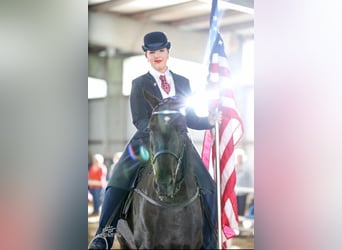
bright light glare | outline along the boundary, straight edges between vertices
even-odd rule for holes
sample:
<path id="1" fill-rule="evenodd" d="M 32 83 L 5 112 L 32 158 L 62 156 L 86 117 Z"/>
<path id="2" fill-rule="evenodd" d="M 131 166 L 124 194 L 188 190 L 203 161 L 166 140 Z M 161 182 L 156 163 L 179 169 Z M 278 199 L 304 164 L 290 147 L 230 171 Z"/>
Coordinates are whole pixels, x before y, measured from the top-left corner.
<path id="1" fill-rule="evenodd" d="M 106 80 L 89 77 L 88 78 L 88 99 L 103 98 L 107 96 L 107 82 L 105 81 Z"/>
<path id="2" fill-rule="evenodd" d="M 241 70 L 240 79 L 241 83 L 244 84 L 253 85 L 254 83 L 254 42 L 255 41 L 251 40 L 246 42 L 243 46 L 242 59 L 242 66 Z"/>
<path id="3" fill-rule="evenodd" d="M 208 116 L 208 106 L 210 101 L 214 100 L 219 98 L 219 91 L 217 90 L 210 90 L 210 91 L 203 92 L 205 91 L 198 92 L 187 98 L 186 105 L 187 106 L 193 108 L 197 116 L 202 117 L 204 117 Z"/>

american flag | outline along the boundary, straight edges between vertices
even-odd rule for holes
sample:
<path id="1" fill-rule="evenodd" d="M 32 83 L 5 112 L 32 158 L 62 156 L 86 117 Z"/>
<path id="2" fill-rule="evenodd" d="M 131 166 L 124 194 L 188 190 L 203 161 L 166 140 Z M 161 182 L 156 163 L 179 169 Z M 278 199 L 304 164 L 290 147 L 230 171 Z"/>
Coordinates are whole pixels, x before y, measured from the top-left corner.
<path id="1" fill-rule="evenodd" d="M 231 75 L 224 47 L 224 43 L 218 29 L 218 15 L 217 0 L 213 0 L 212 5 L 210 22 L 209 43 L 209 48 L 210 54 L 209 58 L 208 89 L 215 89 L 219 91 L 218 98 L 211 103 L 211 109 L 217 108 L 222 111 L 222 121 L 219 128 L 219 160 L 221 180 L 221 202 L 222 242 L 222 248 L 227 248 L 228 240 L 235 236 L 235 232 L 238 232 L 238 217 L 236 196 L 234 191 L 236 180 L 236 174 L 234 164 L 234 159 L 233 155 L 235 146 L 243 135 L 243 124 L 236 107 L 235 101 L 231 84 Z M 215 131 L 206 130 L 204 137 L 202 152 L 202 159 L 210 173 L 216 172 L 209 168 L 213 167 L 213 161 L 215 154 Z"/>

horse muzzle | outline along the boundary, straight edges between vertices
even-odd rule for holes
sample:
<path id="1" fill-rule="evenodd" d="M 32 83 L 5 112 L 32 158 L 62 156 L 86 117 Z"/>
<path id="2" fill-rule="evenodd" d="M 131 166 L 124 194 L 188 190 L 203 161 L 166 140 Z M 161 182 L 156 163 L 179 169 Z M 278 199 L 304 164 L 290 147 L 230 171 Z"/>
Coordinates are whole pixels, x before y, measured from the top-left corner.
<path id="1" fill-rule="evenodd" d="M 171 180 L 170 180 L 166 182 L 165 181 L 163 182 L 156 180 L 155 183 L 155 189 L 157 194 L 161 201 L 162 200 L 169 199 L 174 197 L 175 193 L 175 187 L 174 183 L 171 178 Z"/>

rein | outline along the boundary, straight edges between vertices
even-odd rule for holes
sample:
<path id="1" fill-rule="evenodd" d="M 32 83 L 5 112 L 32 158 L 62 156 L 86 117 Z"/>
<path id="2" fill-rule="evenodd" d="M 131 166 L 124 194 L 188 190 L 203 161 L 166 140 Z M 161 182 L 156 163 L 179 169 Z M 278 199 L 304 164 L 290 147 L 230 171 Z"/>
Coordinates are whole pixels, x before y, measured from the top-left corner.
<path id="1" fill-rule="evenodd" d="M 171 204 L 159 201 L 157 201 L 151 198 L 140 189 L 137 188 L 133 190 L 141 196 L 150 203 L 158 207 L 175 208 L 181 208 L 185 207 L 189 205 L 196 200 L 199 195 L 199 189 L 197 186 L 196 192 L 190 199 L 179 204 Z"/>

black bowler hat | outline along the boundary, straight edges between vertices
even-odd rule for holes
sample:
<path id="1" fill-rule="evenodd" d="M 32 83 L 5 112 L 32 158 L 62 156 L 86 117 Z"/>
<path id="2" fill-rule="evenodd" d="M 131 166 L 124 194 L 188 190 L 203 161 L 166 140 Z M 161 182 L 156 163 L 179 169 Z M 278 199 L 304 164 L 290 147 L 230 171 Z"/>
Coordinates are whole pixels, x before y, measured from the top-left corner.
<path id="1" fill-rule="evenodd" d="M 144 38 L 144 45 L 142 45 L 143 52 L 144 51 L 150 50 L 153 51 L 158 50 L 164 48 L 170 49 L 171 45 L 170 42 L 168 42 L 166 35 L 162 32 L 157 31 L 155 32 L 151 32 L 145 35 Z"/>

